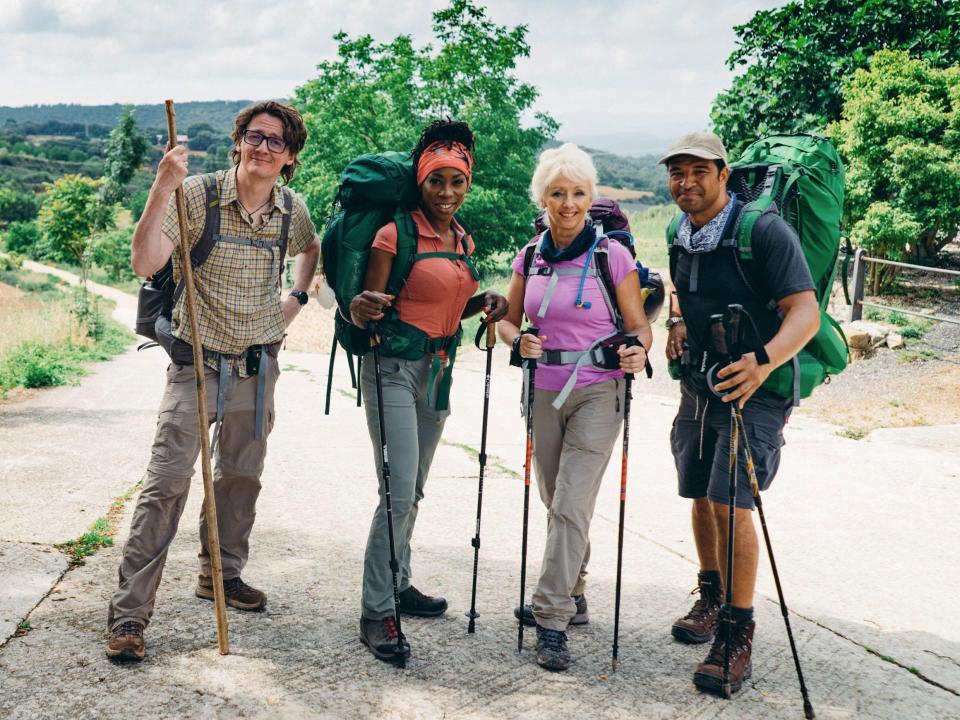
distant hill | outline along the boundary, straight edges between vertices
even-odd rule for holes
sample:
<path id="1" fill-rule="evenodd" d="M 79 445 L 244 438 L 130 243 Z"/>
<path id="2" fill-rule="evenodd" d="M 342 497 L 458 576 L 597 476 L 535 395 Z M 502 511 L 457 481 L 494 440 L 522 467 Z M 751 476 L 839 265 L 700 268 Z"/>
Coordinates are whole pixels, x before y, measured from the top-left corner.
<path id="1" fill-rule="evenodd" d="M 665 138 L 639 131 L 634 132 L 624 132 L 585 134 L 574 134 L 569 140 L 580 145 L 598 149 L 616 155 L 637 157 L 647 155 L 655 155 L 659 157 L 670 144 L 671 138 Z"/>
<path id="2" fill-rule="evenodd" d="M 89 123 L 112 127 L 116 125 L 125 106 L 121 104 L 100 105 L 56 104 L 16 107 L 0 106 L 0 125 L 10 120 L 20 124 L 31 122 L 41 123 L 52 120 L 67 123 Z M 216 130 L 229 132 L 232 128 L 234 118 L 241 109 L 253 103 L 249 100 L 232 100 L 228 101 L 202 101 L 176 103 L 176 109 L 178 129 L 198 124 L 206 123 Z M 166 118 L 164 104 L 135 105 L 137 122 L 143 128 L 166 128 Z"/>

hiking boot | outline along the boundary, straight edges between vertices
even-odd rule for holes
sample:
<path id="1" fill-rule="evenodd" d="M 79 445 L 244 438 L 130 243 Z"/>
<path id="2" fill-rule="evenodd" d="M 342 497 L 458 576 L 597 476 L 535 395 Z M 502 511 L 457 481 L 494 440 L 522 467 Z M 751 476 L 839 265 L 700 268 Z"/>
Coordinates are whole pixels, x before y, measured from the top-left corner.
<path id="1" fill-rule="evenodd" d="M 410 647 L 405 638 L 401 637 L 398 651 L 398 636 L 395 616 L 389 616 L 382 619 L 369 619 L 361 616 L 359 636 L 361 640 L 378 659 L 389 662 L 404 662 L 410 655 Z"/>
<path id="2" fill-rule="evenodd" d="M 703 573 L 698 573 L 698 586 L 690 594 L 699 593 L 699 597 L 689 612 L 673 624 L 671 632 L 675 639 L 685 643 L 698 644 L 707 642 L 714 638 L 719 620 L 719 614 L 722 603 L 722 592 L 719 583 L 706 578 Z"/>
<path id="3" fill-rule="evenodd" d="M 576 605 L 576 613 L 569 622 L 570 626 L 579 625 L 586 625 L 589 621 L 589 616 L 585 594 L 571 596 Z M 524 625 L 532 627 L 536 625 L 536 620 L 533 611 L 533 604 L 525 604 L 523 610 L 523 614 L 522 621 Z M 514 613 L 515 618 L 521 619 L 521 613 L 519 608 L 515 608 Z"/>
<path id="4" fill-rule="evenodd" d="M 106 646 L 106 656 L 113 660 L 126 660 L 141 661 L 145 655 L 145 645 L 143 637 L 144 624 L 136 621 L 125 621 L 111 631 Z"/>
<path id="5" fill-rule="evenodd" d="M 569 667 L 571 656 L 567 644 L 566 632 L 548 629 L 537 625 L 536 630 L 537 637 L 536 646 L 536 661 L 540 666 L 550 670 L 563 671 Z"/>
<path id="6" fill-rule="evenodd" d="M 427 596 L 411 585 L 405 590 L 399 592 L 399 609 L 402 614 L 421 617 L 436 617 L 441 615 L 447 610 L 448 604 L 444 598 Z"/>
<path id="7" fill-rule="evenodd" d="M 266 593 L 247 585 L 239 576 L 224 581 L 223 585 L 226 605 L 240 610 L 253 611 L 261 611 L 265 609 L 267 602 Z M 209 600 L 214 600 L 214 595 L 212 581 L 209 577 L 199 576 L 195 593 L 198 598 Z"/>
<path id="8" fill-rule="evenodd" d="M 729 666 L 729 694 L 731 695 L 740 689 L 744 681 L 748 680 L 752 674 L 752 641 L 756 621 L 736 621 L 733 627 Z M 725 628 L 722 628 L 715 639 L 706 659 L 696 667 L 693 682 L 699 689 L 726 697 L 730 697 L 724 692 L 723 681 L 723 667 L 725 648 Z"/>

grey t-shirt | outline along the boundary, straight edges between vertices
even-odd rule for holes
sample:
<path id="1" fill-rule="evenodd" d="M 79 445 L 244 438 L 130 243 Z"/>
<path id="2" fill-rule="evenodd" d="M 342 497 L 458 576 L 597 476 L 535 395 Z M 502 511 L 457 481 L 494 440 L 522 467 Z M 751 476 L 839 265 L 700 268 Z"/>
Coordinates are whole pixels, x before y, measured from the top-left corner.
<path id="1" fill-rule="evenodd" d="M 763 297 L 768 297 L 776 301 L 795 293 L 814 289 L 814 283 L 801 249 L 799 239 L 793 228 L 784 220 L 774 213 L 767 213 L 758 218 L 754 227 L 752 240 L 753 260 L 752 266 L 747 271 L 748 280 L 760 286 L 753 289 Z"/>

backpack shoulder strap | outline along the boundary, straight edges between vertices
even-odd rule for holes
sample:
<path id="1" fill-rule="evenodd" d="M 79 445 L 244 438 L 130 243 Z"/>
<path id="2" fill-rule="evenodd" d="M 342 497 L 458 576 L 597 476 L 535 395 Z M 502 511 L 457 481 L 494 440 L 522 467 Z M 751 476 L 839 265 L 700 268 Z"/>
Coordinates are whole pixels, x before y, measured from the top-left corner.
<path id="1" fill-rule="evenodd" d="M 195 270 L 205 263 L 216 243 L 219 232 L 220 220 L 220 184 L 216 173 L 208 173 L 201 176 L 204 185 L 205 197 L 204 203 L 205 211 L 204 226 L 199 239 L 190 252 L 191 265 Z M 172 300 L 173 306 L 177 303 L 183 291 L 185 281 L 182 275 L 174 290 Z"/>
<path id="2" fill-rule="evenodd" d="M 594 252 L 593 259 L 596 266 L 598 275 L 600 282 L 600 288 L 614 321 L 618 331 L 622 331 L 622 319 L 617 301 L 616 292 L 609 266 L 609 253 L 605 246 L 602 250 L 598 247 L 598 252 Z M 606 243 L 609 244 L 609 238 Z"/>
<path id="3" fill-rule="evenodd" d="M 396 224 L 397 232 L 397 252 L 388 279 L 386 290 L 388 294 L 397 295 L 404 285 L 414 263 L 418 240 L 418 233 L 415 223 L 409 210 L 401 206 L 396 209 L 392 220 Z"/>
<path id="4" fill-rule="evenodd" d="M 529 276 L 538 245 L 542 237 L 542 233 L 528 243 L 524 251 L 523 270 L 523 276 L 525 280 Z"/>
<path id="5" fill-rule="evenodd" d="M 752 245 L 753 233 L 757 220 L 766 213 L 777 213 L 778 209 L 774 200 L 770 195 L 761 195 L 758 199 L 746 204 L 741 211 L 734 230 L 734 239 L 738 254 L 741 259 L 748 260 L 753 260 Z"/>
<path id="6" fill-rule="evenodd" d="M 279 242 L 279 262 L 280 268 L 278 281 L 282 289 L 282 281 L 284 264 L 288 243 L 289 231 L 292 220 L 293 194 L 288 187 L 284 185 L 280 189 L 285 212 L 282 218 Z"/>

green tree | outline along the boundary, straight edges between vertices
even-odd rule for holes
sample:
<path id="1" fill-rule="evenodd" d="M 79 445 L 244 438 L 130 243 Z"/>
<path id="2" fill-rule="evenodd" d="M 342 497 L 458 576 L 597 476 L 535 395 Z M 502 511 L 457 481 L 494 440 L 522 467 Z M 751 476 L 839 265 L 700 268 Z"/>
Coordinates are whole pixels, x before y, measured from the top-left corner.
<path id="1" fill-rule="evenodd" d="M 90 257 L 95 264 L 106 270 L 110 277 L 117 281 L 134 277 L 131 267 L 131 252 L 133 232 L 133 227 L 124 229 L 110 230 L 94 235 L 91 241 L 90 250 Z"/>
<path id="2" fill-rule="evenodd" d="M 121 202 L 125 199 L 127 192 L 126 187 L 143 161 L 147 148 L 147 139 L 138 128 L 131 107 L 126 107 L 116 128 L 111 131 L 107 144 L 106 181 L 102 189 L 104 201 L 111 204 Z"/>
<path id="3" fill-rule="evenodd" d="M 476 161 L 472 188 L 462 211 L 478 240 L 477 258 L 489 265 L 492 254 L 516 247 L 527 238 L 535 211 L 525 192 L 541 147 L 555 132 L 558 124 L 547 114 L 532 113 L 532 125 L 525 127 L 521 120 L 531 113 L 539 91 L 515 77 L 516 59 L 529 55 L 526 26 L 507 28 L 491 22 L 483 8 L 468 0 L 452 0 L 450 6 L 433 13 L 433 32 L 440 49 L 428 45 L 417 49 L 408 35 L 380 45 L 367 35 L 352 39 L 342 32 L 334 36 L 339 44 L 338 59 L 320 63 L 318 76 L 297 89 L 294 97 L 310 130 L 310 140 L 299 157 L 303 163 L 293 184 L 306 196 L 316 223 L 323 224 L 329 214 L 343 166 L 361 153 L 413 148 L 423 127 L 433 120 L 447 115 L 469 122 L 476 136 Z"/>
<path id="4" fill-rule="evenodd" d="M 4 245 L 8 252 L 37 257 L 37 253 L 41 240 L 40 232 L 35 221 L 12 222 L 7 228 L 4 239 Z"/>
<path id="5" fill-rule="evenodd" d="M 5 185 L 0 187 L 0 224 L 22 221 L 28 221 L 36 218 L 39 208 L 39 203 L 34 192 L 19 192 L 11 187 Z"/>
<path id="6" fill-rule="evenodd" d="M 38 224 L 46 248 L 53 259 L 72 261 L 81 267 L 81 274 L 85 285 L 89 261 L 89 248 L 91 235 L 114 226 L 114 206 L 101 202 L 100 189 L 102 182 L 78 175 L 65 175 L 48 186 L 39 215 Z"/>
<path id="7" fill-rule="evenodd" d="M 867 67 L 869 57 L 882 48 L 904 49 L 940 68 L 960 63 L 960 3 L 950 0 L 795 0 L 778 9 L 758 11 L 748 23 L 735 27 L 737 47 L 725 62 L 730 70 L 745 69 L 715 100 L 711 117 L 717 132 L 735 153 L 757 137 L 776 132 L 822 132 L 829 122 L 839 119 L 842 102 L 841 81 L 857 69 Z"/>
<path id="8" fill-rule="evenodd" d="M 905 51 L 884 50 L 872 57 L 868 69 L 860 69 L 844 82 L 842 119 L 829 127 L 847 167 L 846 225 L 851 228 L 851 236 L 873 254 L 898 259 L 931 260 L 960 232 L 960 65 L 942 70 L 923 60 L 911 59 Z M 888 269 L 875 278 L 875 287 L 892 278 L 892 273 Z"/>

